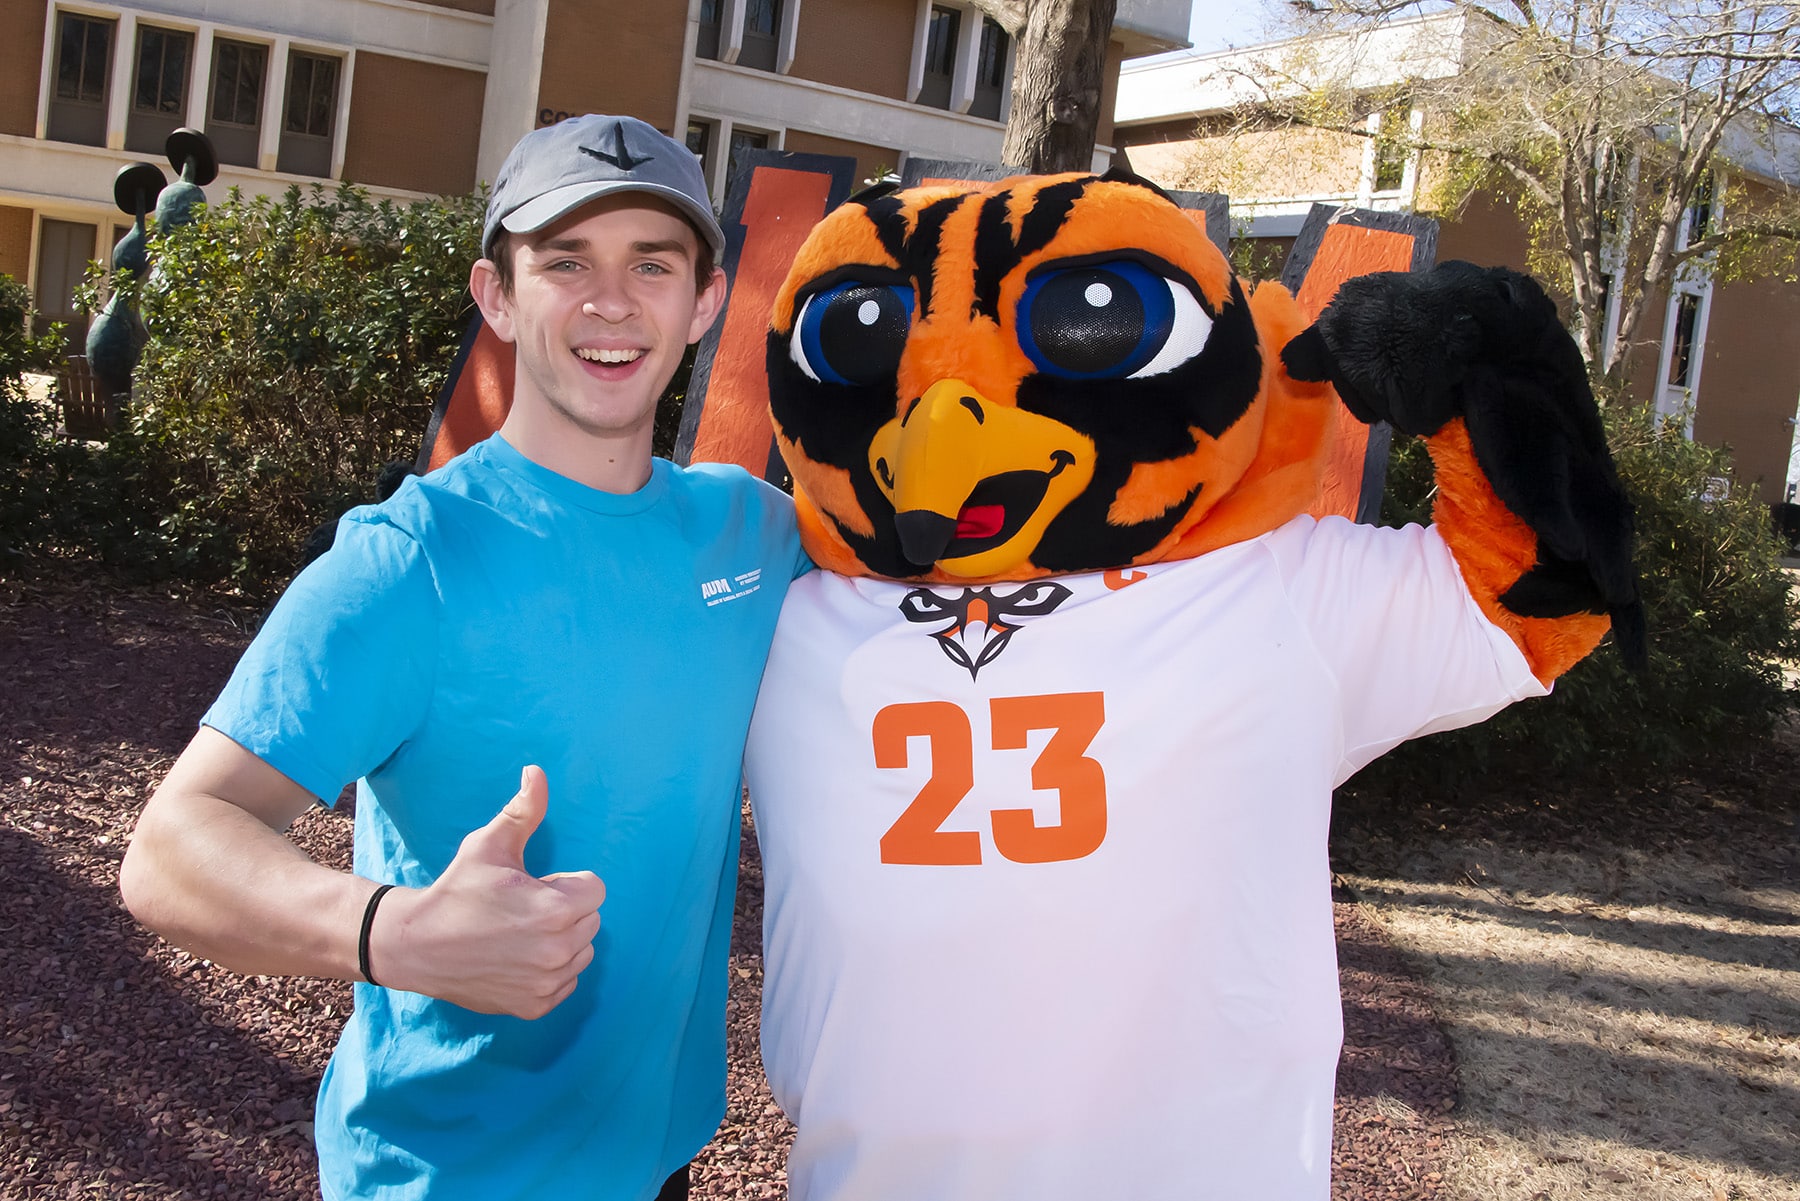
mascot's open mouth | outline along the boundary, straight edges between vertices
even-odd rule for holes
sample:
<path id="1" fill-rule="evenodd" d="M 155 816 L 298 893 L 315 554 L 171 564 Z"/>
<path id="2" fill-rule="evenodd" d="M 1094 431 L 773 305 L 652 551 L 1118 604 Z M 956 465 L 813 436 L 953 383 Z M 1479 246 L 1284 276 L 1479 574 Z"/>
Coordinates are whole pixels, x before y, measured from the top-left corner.
<path id="1" fill-rule="evenodd" d="M 1002 544 L 1016 534 L 1043 500 L 1048 488 L 1049 472 L 1016 471 L 989 478 L 978 485 L 958 514 L 952 536 L 935 559 L 952 559 L 982 552 Z"/>
<path id="2" fill-rule="evenodd" d="M 954 526 L 941 518 L 932 523 L 932 535 L 944 539 L 940 547 L 920 546 L 920 540 L 906 537 L 905 528 L 923 514 L 901 513 L 902 539 L 909 543 L 906 557 L 921 565 L 990 551 L 1018 533 L 1044 503 L 1044 493 L 1049 492 L 1049 483 L 1075 462 L 1075 457 L 1066 450 L 1056 450 L 1048 457 L 1052 467 L 1046 472 L 1002 472 L 982 480 L 957 512 Z M 914 558 L 915 552 L 932 558 Z"/>

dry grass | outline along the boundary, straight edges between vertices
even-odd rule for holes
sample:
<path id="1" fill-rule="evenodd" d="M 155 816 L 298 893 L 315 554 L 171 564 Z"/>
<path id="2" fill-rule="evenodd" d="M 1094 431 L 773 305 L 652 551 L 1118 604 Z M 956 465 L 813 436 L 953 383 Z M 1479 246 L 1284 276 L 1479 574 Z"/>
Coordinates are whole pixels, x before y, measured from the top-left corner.
<path id="1" fill-rule="evenodd" d="M 1736 826 L 1716 796 L 1672 794 L 1697 816 L 1693 836 L 1627 842 L 1609 833 L 1576 846 L 1501 835 L 1459 837 L 1451 825 L 1391 850 L 1390 863 L 1344 877 L 1426 981 L 1457 1055 L 1462 1093 L 1448 1195 L 1473 1201 L 1551 1201 L 1579 1197 L 1677 1201 L 1800 1200 L 1800 856 L 1787 823 L 1800 788 L 1800 737 L 1795 737 L 1775 793 L 1790 800 Z"/>

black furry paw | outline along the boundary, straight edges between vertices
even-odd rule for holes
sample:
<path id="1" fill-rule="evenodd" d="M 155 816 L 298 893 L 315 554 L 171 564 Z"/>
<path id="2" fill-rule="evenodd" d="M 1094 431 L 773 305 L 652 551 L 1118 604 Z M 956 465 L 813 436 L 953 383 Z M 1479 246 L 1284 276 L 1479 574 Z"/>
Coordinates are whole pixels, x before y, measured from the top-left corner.
<path id="1" fill-rule="evenodd" d="M 1453 260 L 1425 273 L 1378 272 L 1346 281 L 1314 325 L 1287 344 L 1282 358 L 1294 378 L 1330 381 L 1352 413 L 1365 422 L 1386 421 L 1402 434 L 1429 435 L 1466 411 L 1466 391 L 1472 374 L 1494 371 L 1560 375 L 1585 387 L 1585 372 L 1578 352 L 1561 326 L 1555 306 L 1532 278 L 1501 268 L 1486 269 Z"/>
<path id="2" fill-rule="evenodd" d="M 1425 274 L 1381 273 L 1348 280 L 1314 325 L 1290 342 L 1282 358 L 1295 378 L 1329 380 L 1352 413 L 1365 422 L 1387 421 L 1402 433 L 1430 436 L 1455 417 L 1464 419 L 1477 464 L 1500 500 L 1537 534 L 1539 564 L 1499 600 L 1521 616 L 1555 617 L 1586 611 L 1610 613 L 1616 640 L 1627 663 L 1635 667 L 1647 660 L 1644 619 L 1632 556 L 1632 512 L 1613 465 L 1580 352 L 1562 324 L 1554 304 L 1534 280 L 1515 272 L 1450 261 Z"/>

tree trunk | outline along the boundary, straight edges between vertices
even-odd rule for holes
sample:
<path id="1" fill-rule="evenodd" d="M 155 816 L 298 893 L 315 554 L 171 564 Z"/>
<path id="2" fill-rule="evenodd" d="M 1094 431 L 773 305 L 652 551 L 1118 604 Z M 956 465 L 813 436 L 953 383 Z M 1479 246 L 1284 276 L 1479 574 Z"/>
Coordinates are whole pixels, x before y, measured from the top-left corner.
<path id="1" fill-rule="evenodd" d="M 1100 117 L 1102 84 L 1117 0 L 1030 0 L 1015 60 L 1011 108 L 1001 161 L 1034 173 L 1090 171 Z"/>

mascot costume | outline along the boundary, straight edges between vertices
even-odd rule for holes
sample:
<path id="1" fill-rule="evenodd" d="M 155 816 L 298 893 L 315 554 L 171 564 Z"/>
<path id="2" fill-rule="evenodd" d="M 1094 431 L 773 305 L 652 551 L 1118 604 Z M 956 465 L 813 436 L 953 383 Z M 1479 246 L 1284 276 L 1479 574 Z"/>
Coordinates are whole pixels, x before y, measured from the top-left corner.
<path id="1" fill-rule="evenodd" d="M 766 873 L 764 1061 L 777 1100 L 799 1129 L 788 1171 L 797 1201 L 1096 1201 L 1119 1198 L 1321 1201 L 1328 1197 L 1334 1077 L 1342 1031 L 1327 858 L 1329 800 L 1335 786 L 1401 740 L 1482 720 L 1512 701 L 1540 694 L 1612 628 L 1627 659 L 1642 659 L 1643 629 L 1630 555 L 1631 523 L 1576 351 L 1538 285 L 1518 274 L 1449 263 L 1430 273 L 1353 279 L 1311 329 L 1280 286 L 1247 289 L 1197 227 L 1150 184 L 1114 175 L 1041 177 L 853 197 L 817 225 L 778 295 L 768 340 L 771 413 L 816 570 L 792 586 L 765 677 L 746 764 Z M 1429 440 L 1438 489 L 1433 527 L 1392 529 L 1307 517 L 1327 450 L 1335 388 L 1356 415 Z"/>

